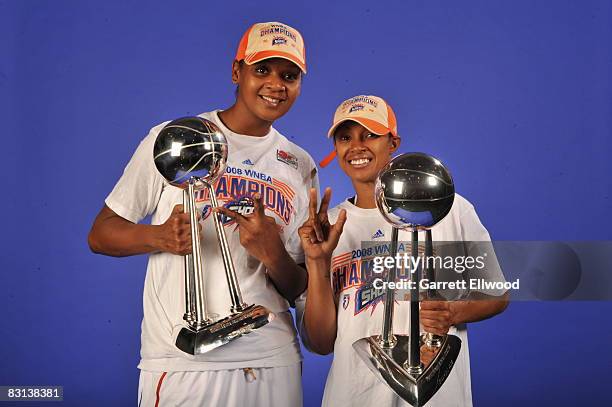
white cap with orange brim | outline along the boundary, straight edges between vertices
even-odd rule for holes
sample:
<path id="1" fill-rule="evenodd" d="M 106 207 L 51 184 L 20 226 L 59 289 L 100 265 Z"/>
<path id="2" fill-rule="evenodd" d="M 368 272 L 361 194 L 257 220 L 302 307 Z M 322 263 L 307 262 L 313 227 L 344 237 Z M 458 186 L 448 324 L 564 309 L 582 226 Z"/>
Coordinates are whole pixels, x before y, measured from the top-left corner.
<path id="1" fill-rule="evenodd" d="M 360 124 L 373 133 L 383 135 L 391 133 L 392 135 L 397 137 L 397 123 L 395 115 L 390 106 L 380 97 L 369 95 L 359 95 L 346 100 L 340 104 L 335 113 L 332 125 L 328 132 L 328 138 L 333 137 L 334 132 L 343 122 L 350 121 L 354 121 Z M 322 167 L 327 166 L 335 157 L 335 150 L 318 164 Z"/>
<path id="2" fill-rule="evenodd" d="M 300 33 L 293 28 L 285 24 L 278 22 L 268 22 L 264 23 L 257 23 L 251 26 L 244 34 L 240 42 L 235 59 L 238 61 L 242 60 L 249 65 L 271 58 L 280 58 L 288 60 L 294 63 L 301 69 L 303 73 L 306 73 L 305 51 L 304 41 Z"/>

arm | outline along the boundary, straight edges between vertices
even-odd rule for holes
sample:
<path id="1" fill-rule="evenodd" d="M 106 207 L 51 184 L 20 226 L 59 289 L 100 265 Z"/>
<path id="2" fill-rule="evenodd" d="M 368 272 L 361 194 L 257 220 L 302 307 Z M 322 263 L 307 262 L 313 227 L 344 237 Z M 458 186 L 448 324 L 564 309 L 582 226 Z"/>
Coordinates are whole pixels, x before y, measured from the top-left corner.
<path id="1" fill-rule="evenodd" d="M 421 321 L 425 331 L 437 334 L 446 334 L 449 326 L 484 320 L 494 316 L 504 311 L 508 304 L 509 295 L 507 292 L 498 296 L 493 296 L 482 293 L 472 292 L 469 300 L 448 302 L 442 301 L 422 301 L 421 306 Z M 481 242 L 477 245 L 469 245 L 467 253 L 476 256 L 482 254 L 482 243 L 491 241 L 487 231 L 480 221 L 472 205 L 460 196 L 458 203 L 463 209 L 460 216 L 461 234 L 461 240 L 465 242 Z M 498 263 L 492 246 L 487 250 L 490 254 L 487 260 L 487 266 L 483 271 L 484 275 L 472 276 L 497 281 L 505 281 Z"/>
<path id="2" fill-rule="evenodd" d="M 330 279 L 331 261 L 333 250 L 336 248 L 346 220 L 346 211 L 341 211 L 335 224 L 331 225 L 328 219 L 327 210 L 331 196 L 331 190 L 327 187 L 318 214 L 316 210 L 317 197 L 316 189 L 311 189 L 310 193 L 309 218 L 298 231 L 306 257 L 306 264 L 309 278 L 307 295 L 303 319 L 309 342 L 310 348 L 315 352 L 321 354 L 328 354 L 333 352 L 337 331 L 337 306 Z"/>
<path id="3" fill-rule="evenodd" d="M 500 297 L 487 296 L 483 295 L 483 299 L 467 301 L 458 301 L 452 302 L 450 307 L 452 316 L 451 320 L 454 326 L 455 325 L 462 323 L 478 322 L 492 317 L 501 313 L 507 308 L 509 300 L 509 294 L 505 293 Z"/>
<path id="4" fill-rule="evenodd" d="M 186 254 L 191 252 L 191 236 L 188 216 L 183 213 L 182 205 L 175 206 L 165 223 L 160 225 L 138 224 L 140 220 L 157 210 L 164 187 L 164 180 L 158 172 L 152 159 L 154 141 L 165 123 L 153 128 L 145 138 L 141 141 L 124 170 L 123 174 L 105 201 L 105 204 L 94 221 L 88 237 L 89 248 L 94 252 L 112 256 L 127 256 L 162 251 L 177 254 Z"/>
<path id="5" fill-rule="evenodd" d="M 309 279 L 303 319 L 309 342 L 309 346 L 311 350 L 319 354 L 325 355 L 333 352 L 334 344 L 337 332 L 337 313 L 335 300 L 330 281 L 330 259 L 321 260 L 307 259 L 306 265 L 308 272 Z"/>
<path id="6" fill-rule="evenodd" d="M 163 225 L 135 224 L 121 217 L 105 205 L 96 217 L 88 237 L 88 242 L 91 252 L 120 257 L 162 251 L 182 255 L 191 253 L 191 237 L 189 215 L 184 213 L 182 204 L 175 206 L 170 217 Z"/>
<path id="7" fill-rule="evenodd" d="M 284 247 L 281 242 L 268 258 L 264 258 L 263 262 L 267 269 L 269 275 L 278 291 L 288 300 L 292 302 L 306 289 L 307 283 L 307 275 L 305 270 L 295 263 Z"/>

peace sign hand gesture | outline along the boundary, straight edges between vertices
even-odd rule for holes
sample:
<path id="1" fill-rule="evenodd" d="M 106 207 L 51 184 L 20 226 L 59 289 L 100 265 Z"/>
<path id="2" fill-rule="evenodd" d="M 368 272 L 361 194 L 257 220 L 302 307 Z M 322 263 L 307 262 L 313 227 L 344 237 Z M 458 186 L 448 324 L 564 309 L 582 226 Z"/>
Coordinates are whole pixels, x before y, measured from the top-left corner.
<path id="1" fill-rule="evenodd" d="M 347 217 L 346 210 L 342 209 L 339 214 L 336 223 L 332 225 L 329 221 L 327 212 L 331 196 L 331 189 L 326 187 L 319 210 L 317 212 L 317 193 L 316 189 L 310 188 L 309 217 L 307 220 L 298 230 L 304 252 L 308 260 L 325 260 L 330 258 L 333 251 L 338 244 Z"/>

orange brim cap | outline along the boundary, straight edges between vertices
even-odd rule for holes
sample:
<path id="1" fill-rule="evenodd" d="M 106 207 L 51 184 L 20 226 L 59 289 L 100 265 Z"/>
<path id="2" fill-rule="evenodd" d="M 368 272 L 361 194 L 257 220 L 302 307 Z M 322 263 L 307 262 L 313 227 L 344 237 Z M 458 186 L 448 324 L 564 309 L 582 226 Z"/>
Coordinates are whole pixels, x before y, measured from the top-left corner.
<path id="1" fill-rule="evenodd" d="M 250 65 L 270 58 L 280 58 L 288 60 L 294 63 L 300 68 L 303 73 L 306 73 L 306 68 L 303 62 L 296 57 L 292 54 L 278 51 L 263 51 L 250 55 L 244 59 L 245 63 Z"/>
<path id="2" fill-rule="evenodd" d="M 394 132 L 391 129 L 380 123 L 374 120 L 360 117 L 352 117 L 350 118 L 346 118 L 341 120 L 336 123 L 329 129 L 328 134 L 328 138 L 333 137 L 333 134 L 338 127 L 343 123 L 347 121 L 354 121 L 360 124 L 371 132 L 379 135 L 383 135 Z"/>

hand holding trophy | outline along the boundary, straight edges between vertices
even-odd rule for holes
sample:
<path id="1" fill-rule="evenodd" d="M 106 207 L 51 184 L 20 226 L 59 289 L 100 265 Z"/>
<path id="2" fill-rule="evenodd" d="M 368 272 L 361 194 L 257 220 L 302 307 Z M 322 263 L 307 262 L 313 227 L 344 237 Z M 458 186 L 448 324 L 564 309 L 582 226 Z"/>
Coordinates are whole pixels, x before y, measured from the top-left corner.
<path id="1" fill-rule="evenodd" d="M 385 383 L 399 396 L 415 407 L 424 405 L 440 388 L 450 373 L 461 348 L 461 340 L 455 335 L 439 336 L 420 332 L 419 303 L 419 285 L 421 270 L 417 265 L 416 270 L 411 270 L 412 288 L 410 292 L 410 335 L 394 335 L 392 327 L 394 303 L 394 290 L 386 287 L 382 335 L 376 335 L 358 340 L 352 345 L 359 356 L 376 376 Z M 421 153 L 405 153 L 391 160 L 379 173 L 376 184 L 376 202 L 381 215 L 393 226 L 389 256 L 395 257 L 397 253 L 399 228 L 410 230 L 412 234 L 411 255 L 415 260 L 418 256 L 418 232 L 424 229 L 426 234 L 425 258 L 433 255 L 432 235 L 430 229 L 448 214 L 453 204 L 455 191 L 452 177 L 444 165 L 434 157 Z M 396 277 L 395 266 L 388 271 L 387 282 L 394 282 Z M 427 270 L 431 282 L 434 277 L 432 270 Z"/>
<path id="2" fill-rule="evenodd" d="M 183 204 L 185 212 L 190 214 L 192 253 L 184 256 L 185 279 L 185 313 L 183 318 L 187 325 L 180 330 L 176 340 L 176 345 L 180 350 L 193 355 L 203 354 L 267 324 L 274 318 L 274 314 L 261 305 L 247 305 L 243 301 L 224 230 L 217 212 L 212 215 L 221 252 L 228 286 L 232 303 L 229 316 L 214 321 L 207 312 L 199 231 L 195 195 L 196 190 L 207 189 L 213 208 L 219 207 L 213 185 L 225 169 L 228 151 L 227 139 L 213 122 L 199 117 L 186 117 L 172 121 L 161 130 L 155 142 L 153 156 L 156 167 L 160 173 L 170 184 L 183 190 Z"/>

